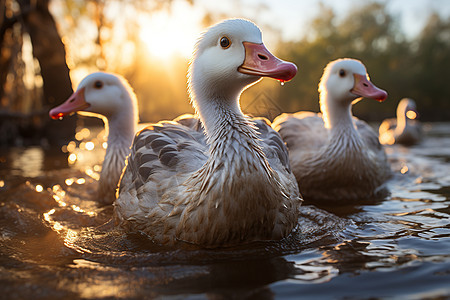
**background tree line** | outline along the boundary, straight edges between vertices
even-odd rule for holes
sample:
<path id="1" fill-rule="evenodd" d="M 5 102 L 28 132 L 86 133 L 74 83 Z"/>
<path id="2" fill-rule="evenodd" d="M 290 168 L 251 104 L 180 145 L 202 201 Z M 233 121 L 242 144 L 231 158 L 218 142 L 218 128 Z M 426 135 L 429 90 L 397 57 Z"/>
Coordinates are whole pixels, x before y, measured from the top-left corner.
<path id="1" fill-rule="evenodd" d="M 66 99 L 72 91 L 71 77 L 78 74 L 101 70 L 117 72 L 125 76 L 134 88 L 139 100 L 141 121 L 156 121 L 173 118 L 182 113 L 192 112 L 186 90 L 187 58 L 175 57 L 164 64 L 150 55 L 140 39 L 136 12 L 147 13 L 150 18 L 154 11 L 170 9 L 172 2 L 159 0 L 139 1 L 71 0 L 57 3 L 60 10 L 55 17 L 49 10 L 50 0 L 0 0 L 0 145 L 13 144 L 22 144 L 26 141 L 55 144 L 62 144 L 72 137 L 77 122 L 75 116 L 57 124 L 48 118 L 48 110 Z M 308 33 L 294 42 L 279 42 L 276 54 L 283 59 L 294 61 L 299 67 L 299 73 L 293 80 L 282 87 L 279 83 L 267 79 L 243 93 L 242 106 L 245 112 L 274 118 L 278 113 L 305 110 L 319 111 L 317 86 L 324 67 L 329 61 L 342 57 L 357 58 L 364 62 L 373 81 L 376 85 L 388 91 L 388 100 L 381 104 L 374 101 L 361 101 L 353 109 L 356 116 L 371 121 L 380 121 L 384 118 L 394 116 L 397 103 L 402 97 L 410 97 L 416 100 L 421 119 L 427 121 L 450 121 L 450 88 L 447 82 L 450 74 L 450 20 L 441 18 L 436 14 L 431 14 L 421 34 L 409 40 L 399 26 L 397 18 L 389 13 L 384 3 L 368 2 L 358 6 L 343 18 L 338 18 L 330 7 L 322 5 L 320 14 L 309 24 Z M 212 12 L 204 15 L 203 24 L 207 26 L 225 17 Z M 112 16 L 109 12 L 114 7 L 120 11 L 121 19 Z M 186 0 L 191 6 L 196 2 Z"/>
<path id="2" fill-rule="evenodd" d="M 308 35 L 297 42 L 281 44 L 279 56 L 289 58 L 296 62 L 300 68 L 299 74 L 284 88 L 280 90 L 280 98 L 286 111 L 309 110 L 319 110 L 317 88 L 323 69 L 329 61 L 342 57 L 359 58 L 366 66 L 369 74 L 374 83 L 388 92 L 388 99 L 382 104 L 375 101 L 362 101 L 353 108 L 355 114 L 364 119 L 372 121 L 380 121 L 384 118 L 394 116 L 396 107 L 401 98 L 408 97 L 416 99 L 421 119 L 427 121 L 450 121 L 450 19 L 443 20 L 436 14 L 431 15 L 421 33 L 412 40 L 408 40 L 400 29 L 396 19 L 388 13 L 384 4 L 376 3 L 369 3 L 352 11 L 340 22 L 330 8 L 322 7 L 322 14 L 311 22 Z"/>

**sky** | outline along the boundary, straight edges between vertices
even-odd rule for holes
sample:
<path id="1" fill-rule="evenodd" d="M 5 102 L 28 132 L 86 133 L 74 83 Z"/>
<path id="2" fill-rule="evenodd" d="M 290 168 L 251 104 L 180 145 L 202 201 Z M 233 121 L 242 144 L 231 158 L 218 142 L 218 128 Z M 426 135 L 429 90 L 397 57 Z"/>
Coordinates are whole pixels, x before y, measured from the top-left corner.
<path id="1" fill-rule="evenodd" d="M 253 21 L 262 29 L 264 42 L 269 49 L 275 49 L 279 41 L 300 40 L 306 35 L 310 22 L 320 15 L 321 3 L 327 6 L 332 7 L 338 18 L 345 18 L 353 7 L 367 3 L 360 0 L 230 0 L 223 1 L 194 0 L 192 6 L 186 0 L 173 0 L 170 10 L 160 10 L 149 13 L 137 13 L 133 10 L 124 10 L 124 5 L 111 5 L 107 11 L 108 17 L 116 23 L 118 28 L 125 27 L 129 17 L 137 18 L 140 25 L 139 37 L 147 47 L 152 56 L 168 62 L 176 55 L 186 58 L 190 57 L 195 43 L 201 32 L 205 30 L 203 20 L 206 13 L 212 13 L 216 19 L 221 19 L 222 16 L 247 18 Z M 450 0 L 374 0 L 385 4 L 391 15 L 397 18 L 407 37 L 412 38 L 420 32 L 431 13 L 435 12 L 446 18 L 450 18 Z M 93 35 L 90 40 L 95 40 L 96 32 L 95 23 L 80 25 L 83 35 Z M 51 8 L 60 21 L 65 19 L 61 9 L 61 2 L 53 0 Z M 113 38 L 120 39 L 120 34 L 114 33 Z M 119 1 L 110 3 L 115 4 L 124 3 Z M 76 49 L 80 54 L 84 49 Z M 72 26 L 69 22 L 66 26 Z M 91 51 L 86 47 L 86 51 Z"/>
<path id="2" fill-rule="evenodd" d="M 306 25 L 311 20 L 320 14 L 320 2 L 333 8 L 338 17 L 343 17 L 355 6 L 364 3 L 364 1 L 356 0 L 282 0 L 275 1 L 271 0 L 242 0 L 243 4 L 252 7 L 264 5 L 270 8 L 260 17 L 264 20 L 272 23 L 280 28 L 283 39 L 290 40 L 299 38 L 299 36 L 303 36 L 306 29 Z M 390 12 L 399 17 L 401 26 L 409 38 L 420 32 L 428 17 L 432 12 L 436 12 L 444 17 L 450 17 L 450 0 L 377 0 L 377 2 L 383 3 L 387 3 L 387 7 Z M 232 13 L 233 7 L 231 3 L 235 3 L 240 1 L 224 1 L 217 3 L 215 1 L 201 0 L 197 2 L 216 10 L 220 9 Z M 246 14 L 251 15 L 251 12 L 243 12 Z"/>
<path id="3" fill-rule="evenodd" d="M 223 15 L 246 18 L 253 21 L 262 28 L 265 42 L 268 46 L 274 45 L 280 38 L 284 41 L 301 39 L 306 33 L 310 21 L 320 15 L 320 3 L 332 7 L 338 18 L 344 18 L 354 6 L 361 5 L 365 1 L 355 0 L 250 0 L 235 0 L 223 1 L 195 0 L 193 7 L 183 0 L 175 0 L 172 6 L 170 19 L 165 16 L 167 12 L 158 12 L 149 17 L 142 18 L 145 30 L 141 33 L 141 37 L 147 45 L 152 53 L 163 57 L 169 53 L 167 49 L 158 48 L 159 40 L 164 39 L 162 44 L 178 43 L 178 47 L 173 45 L 171 52 L 180 51 L 182 55 L 188 57 L 198 35 L 202 30 L 202 20 L 205 12 L 213 12 L 216 16 Z M 399 23 L 408 38 L 412 38 L 419 33 L 425 24 L 429 15 L 435 12 L 446 18 L 450 18 L 450 0 L 375 0 L 387 3 L 387 8 L 394 16 L 398 17 Z M 180 44 L 186 45 L 190 43 L 191 47 L 179 47 Z M 178 36 L 176 42 L 169 37 Z M 265 30 L 270 27 L 271 31 Z"/>

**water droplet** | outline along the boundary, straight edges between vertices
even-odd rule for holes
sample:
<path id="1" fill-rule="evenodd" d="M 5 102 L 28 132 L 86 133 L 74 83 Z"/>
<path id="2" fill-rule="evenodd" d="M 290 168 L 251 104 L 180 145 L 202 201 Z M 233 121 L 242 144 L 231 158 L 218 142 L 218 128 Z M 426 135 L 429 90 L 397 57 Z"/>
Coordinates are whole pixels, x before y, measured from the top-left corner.
<path id="1" fill-rule="evenodd" d="M 403 175 L 404 174 L 407 173 L 409 169 L 408 168 L 405 164 L 405 167 L 404 165 L 400 171 Z"/>

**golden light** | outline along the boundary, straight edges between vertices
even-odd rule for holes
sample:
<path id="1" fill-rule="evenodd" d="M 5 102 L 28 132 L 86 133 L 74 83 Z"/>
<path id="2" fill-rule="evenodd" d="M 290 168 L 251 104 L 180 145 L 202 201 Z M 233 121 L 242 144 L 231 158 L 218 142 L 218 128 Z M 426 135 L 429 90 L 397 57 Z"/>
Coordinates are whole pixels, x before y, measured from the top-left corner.
<path id="1" fill-rule="evenodd" d="M 35 190 L 38 192 L 42 192 L 43 190 L 43 186 L 41 185 L 36 185 Z"/>
<path id="2" fill-rule="evenodd" d="M 393 135 L 389 134 L 389 132 L 388 132 L 380 135 L 379 140 L 381 144 L 392 145 L 395 143 L 395 137 L 394 139 Z"/>
<path id="3" fill-rule="evenodd" d="M 52 187 L 52 192 L 55 193 L 59 192 L 61 190 L 61 186 L 57 184 Z"/>
<path id="4" fill-rule="evenodd" d="M 54 193 L 52 196 L 55 201 L 57 202 L 60 207 L 64 207 L 67 205 L 63 200 L 66 194 L 66 193 L 62 188 L 60 185 L 54 185 L 52 188 L 52 192 Z"/>
<path id="5" fill-rule="evenodd" d="M 417 117 L 417 116 L 416 112 L 410 110 L 406 112 L 406 116 L 410 119 L 416 119 Z"/>
<path id="6" fill-rule="evenodd" d="M 97 214 L 95 212 L 91 211 L 87 211 L 76 205 L 71 205 L 71 208 L 75 211 L 80 213 L 84 213 L 92 217 L 92 216 L 96 216 Z"/>
<path id="7" fill-rule="evenodd" d="M 74 211 L 82 213 L 85 212 L 81 207 L 75 205 L 71 205 L 71 207 Z"/>
<path id="8" fill-rule="evenodd" d="M 409 169 L 408 168 L 405 164 L 405 167 L 404 165 L 400 171 L 403 175 L 404 174 L 407 173 Z"/>
<path id="9" fill-rule="evenodd" d="M 48 222 L 52 221 L 51 220 L 50 216 L 55 213 L 56 210 L 54 209 L 52 209 L 46 213 L 43 214 L 44 220 Z"/>
<path id="10" fill-rule="evenodd" d="M 55 209 L 53 209 L 49 211 L 48 212 L 43 214 L 44 220 L 46 221 L 52 226 L 53 230 L 58 231 L 60 231 L 64 229 L 64 228 L 61 223 L 52 220 L 51 215 L 53 215 L 55 213 Z"/>
<path id="11" fill-rule="evenodd" d="M 67 146 L 67 151 L 69 152 L 73 152 L 76 148 L 76 143 L 73 141 L 71 141 Z"/>
<path id="12" fill-rule="evenodd" d="M 103 149 L 106 149 L 107 147 L 107 142 L 103 142 L 102 145 Z"/>
<path id="13" fill-rule="evenodd" d="M 70 164 L 74 164 L 75 163 L 77 159 L 77 155 L 73 153 L 71 153 L 68 158 L 68 160 Z"/>
<path id="14" fill-rule="evenodd" d="M 389 145 L 393 145 L 395 142 L 395 140 L 392 136 L 391 138 L 387 140 L 387 144 Z"/>
<path id="15" fill-rule="evenodd" d="M 65 180 L 65 184 L 68 186 L 72 185 L 74 182 L 75 181 L 71 178 L 69 178 Z"/>
<path id="16" fill-rule="evenodd" d="M 198 35 L 202 31 L 199 24 L 201 19 L 195 11 L 193 7 L 186 3 L 182 2 L 174 2 L 170 11 L 163 10 L 155 12 L 150 15 L 142 15 L 139 20 L 141 28 L 139 36 L 146 46 L 151 55 L 163 60 L 168 60 L 177 55 L 188 58 L 191 54 Z"/>
<path id="17" fill-rule="evenodd" d="M 88 128 L 84 128 L 82 129 L 78 132 L 75 134 L 75 138 L 79 141 L 81 141 L 81 140 L 90 136 L 90 130 Z"/>
<path id="18" fill-rule="evenodd" d="M 87 181 L 83 178 L 80 178 L 76 180 L 76 183 L 80 185 L 85 183 Z"/>
<path id="19" fill-rule="evenodd" d="M 63 199 L 57 195 L 53 195 L 54 200 L 57 202 L 60 207 L 66 207 L 67 205 L 67 203 L 63 201 Z"/>
<path id="20" fill-rule="evenodd" d="M 85 146 L 85 148 L 89 151 L 93 150 L 95 148 L 95 144 L 94 143 L 90 141 L 91 142 L 87 142 Z"/>
<path id="21" fill-rule="evenodd" d="M 82 140 L 82 134 L 79 132 L 78 131 L 75 135 L 75 137 L 78 141 Z"/>
<path id="22" fill-rule="evenodd" d="M 0 188 L 4 187 L 5 185 L 5 181 L 4 180 L 0 180 Z"/>

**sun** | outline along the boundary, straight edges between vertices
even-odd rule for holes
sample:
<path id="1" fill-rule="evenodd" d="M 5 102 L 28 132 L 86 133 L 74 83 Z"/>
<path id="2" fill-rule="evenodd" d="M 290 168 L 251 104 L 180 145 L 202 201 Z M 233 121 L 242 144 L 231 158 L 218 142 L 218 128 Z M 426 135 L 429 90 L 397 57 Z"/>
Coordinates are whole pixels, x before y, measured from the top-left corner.
<path id="1" fill-rule="evenodd" d="M 158 59 L 167 60 L 175 56 L 179 56 L 187 58 L 191 55 L 197 37 L 201 31 L 201 27 L 198 21 L 200 18 L 196 17 L 196 14 L 186 11 L 194 9 L 190 6 L 181 2 L 174 2 L 174 5 L 170 11 L 163 11 L 155 12 L 149 15 L 142 15 L 139 20 L 140 26 L 139 36 L 146 46 L 150 54 Z"/>

